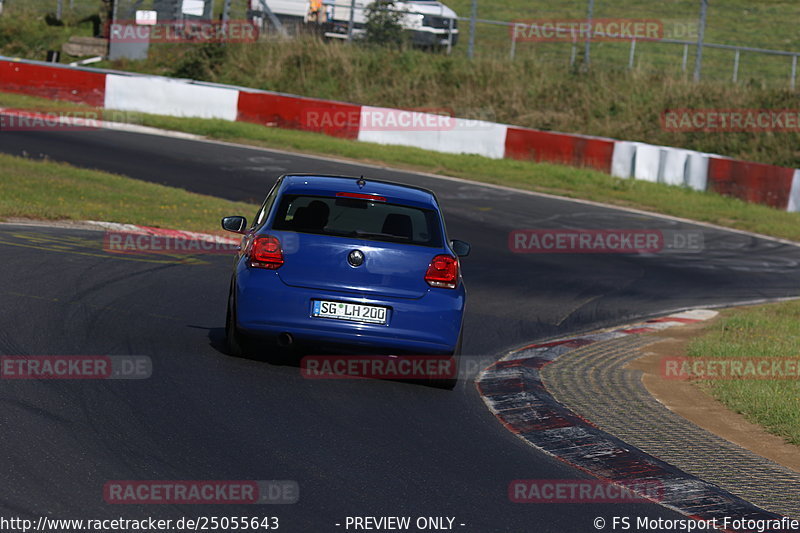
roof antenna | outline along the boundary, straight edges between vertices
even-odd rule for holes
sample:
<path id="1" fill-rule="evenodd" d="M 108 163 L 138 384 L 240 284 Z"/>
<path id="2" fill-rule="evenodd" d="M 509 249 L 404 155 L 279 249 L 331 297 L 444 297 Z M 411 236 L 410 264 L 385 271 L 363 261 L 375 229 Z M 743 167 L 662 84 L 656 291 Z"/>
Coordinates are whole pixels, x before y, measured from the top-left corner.
<path id="1" fill-rule="evenodd" d="M 359 188 L 363 188 L 366 184 L 366 182 L 363 175 L 358 179 L 357 184 Z"/>

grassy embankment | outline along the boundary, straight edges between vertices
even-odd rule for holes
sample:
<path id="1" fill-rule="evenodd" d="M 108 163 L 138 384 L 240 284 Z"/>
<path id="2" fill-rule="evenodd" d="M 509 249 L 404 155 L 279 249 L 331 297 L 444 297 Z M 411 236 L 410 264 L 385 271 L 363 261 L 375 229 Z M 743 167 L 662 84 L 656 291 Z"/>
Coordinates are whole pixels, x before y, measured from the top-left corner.
<path id="1" fill-rule="evenodd" d="M 199 134 L 221 140 L 244 143 L 262 147 L 321 154 L 459 177 L 479 182 L 490 183 L 653 211 L 800 241 L 800 214 L 786 212 L 714 194 L 634 180 L 615 178 L 599 172 L 562 166 L 510 160 L 494 160 L 479 156 L 436 153 L 414 148 L 376 145 L 334 138 L 308 132 L 267 128 L 253 124 L 215 120 L 167 117 L 132 113 L 104 112 L 104 116 L 110 120 L 118 119 L 160 128 Z M 0 106 L 36 109 L 91 109 L 25 96 L 0 93 Z"/>
<path id="2" fill-rule="evenodd" d="M 552 62 L 543 44 L 519 43 L 532 49 L 513 62 L 493 54 L 479 54 L 472 62 L 460 53 L 449 56 L 412 50 L 391 50 L 326 42 L 307 37 L 288 41 L 270 38 L 254 44 L 204 45 L 152 44 L 150 58 L 144 62 L 119 61 L 100 65 L 170 76 L 191 78 L 379 106 L 438 108 L 451 110 L 458 116 L 484 119 L 542 129 L 589 134 L 688 148 L 771 164 L 800 167 L 800 133 L 758 132 L 732 133 L 669 132 L 662 129 L 660 116 L 665 109 L 710 108 L 798 109 L 798 93 L 787 89 L 791 59 L 779 58 L 780 63 L 771 67 L 773 59 L 745 54 L 741 58 L 740 84 L 710 80 L 694 84 L 684 74 L 664 67 L 628 69 L 603 62 L 603 48 L 617 43 L 597 43 L 596 66 L 588 75 L 576 71 L 560 60 Z M 792 50 L 800 48 L 800 41 L 793 25 L 785 23 L 787 14 L 800 15 L 799 3 L 773 2 L 768 7 L 750 6 L 742 0 L 732 0 L 732 5 L 713 9 L 709 16 L 709 40 Z M 11 8 L 0 19 L 0 54 L 43 59 L 45 50 L 59 47 L 69 29 L 45 26 L 41 15 L 23 14 L 15 17 Z M 690 20 L 697 16 L 690 0 L 658 5 L 640 0 L 629 0 L 614 8 L 611 3 L 599 2 L 597 17 L 643 17 L 647 14 L 673 21 Z M 480 16 L 489 18 L 580 17 L 585 1 L 555 10 L 539 0 L 539 7 L 516 0 L 503 8 L 487 4 L 481 7 Z M 714 50 L 707 50 L 705 62 L 709 70 L 722 69 L 729 75 L 732 57 L 717 58 Z M 775 77 L 746 69 L 748 64 L 775 70 Z M 452 5 L 465 15 L 466 0 L 457 0 Z M 86 22 L 75 31 L 89 32 Z"/>
<path id="3" fill-rule="evenodd" d="M 787 358 L 797 362 L 800 357 L 800 301 L 725 311 L 723 318 L 708 328 L 702 335 L 691 342 L 688 348 L 688 356 L 711 359 L 744 358 Z M 742 414 L 749 420 L 762 426 L 793 444 L 800 445 L 800 380 L 796 377 L 792 379 L 742 379 L 702 381 L 699 385 L 734 411 Z"/>
<path id="4" fill-rule="evenodd" d="M 0 218 L 19 217 L 52 220 L 101 220 L 214 233 L 221 233 L 219 222 L 221 217 L 232 214 L 253 215 L 257 206 L 191 193 L 184 190 L 141 181 L 97 171 L 78 168 L 63 164 L 31 160 L 0 154 Z"/>

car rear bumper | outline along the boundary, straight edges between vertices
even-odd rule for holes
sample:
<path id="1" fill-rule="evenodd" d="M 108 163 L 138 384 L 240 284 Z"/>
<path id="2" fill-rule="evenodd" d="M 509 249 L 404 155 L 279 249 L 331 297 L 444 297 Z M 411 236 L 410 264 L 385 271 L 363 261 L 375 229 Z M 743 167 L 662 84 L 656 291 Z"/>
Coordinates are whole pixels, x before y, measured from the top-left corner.
<path id="1" fill-rule="evenodd" d="M 421 298 L 411 299 L 365 296 L 351 292 L 326 291 L 288 286 L 280 280 L 276 272 L 244 268 L 239 271 L 235 292 L 238 328 L 251 335 L 276 338 L 283 333 L 289 333 L 300 344 L 346 348 L 351 348 L 359 353 L 387 353 L 450 354 L 455 350 L 460 333 L 465 299 L 463 285 L 454 290 L 432 288 Z M 390 308 L 387 325 L 367 324 L 312 316 L 312 301 L 320 299 L 383 306 Z"/>

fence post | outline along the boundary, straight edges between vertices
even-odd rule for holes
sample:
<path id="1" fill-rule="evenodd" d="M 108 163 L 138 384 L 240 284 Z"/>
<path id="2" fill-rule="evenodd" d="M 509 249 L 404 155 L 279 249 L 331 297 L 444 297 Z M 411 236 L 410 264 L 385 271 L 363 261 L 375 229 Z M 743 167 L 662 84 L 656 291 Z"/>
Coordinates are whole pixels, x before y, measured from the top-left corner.
<path id="1" fill-rule="evenodd" d="M 572 42 L 570 58 L 570 67 L 574 67 L 576 61 L 577 51 L 577 36 L 574 32 Z"/>
<path id="2" fill-rule="evenodd" d="M 697 53 L 696 52 L 695 68 L 693 78 L 695 82 L 699 81 L 701 78 L 702 60 L 704 37 L 707 15 L 708 0 L 701 0 L 701 8 L 698 32 Z"/>
<path id="3" fill-rule="evenodd" d="M 472 0 L 471 5 L 470 28 L 470 33 L 468 49 L 468 56 L 471 60 L 474 56 L 475 36 L 476 29 L 477 7 L 477 0 Z"/>
<path id="4" fill-rule="evenodd" d="M 352 36 L 354 24 L 355 0 L 351 0 L 350 5 L 350 9 L 347 34 L 348 36 L 348 41 L 352 41 Z"/>
<path id="5" fill-rule="evenodd" d="M 56 18 L 59 20 L 63 19 L 62 18 L 63 6 L 63 0 L 57 0 L 57 7 Z"/>
<path id="6" fill-rule="evenodd" d="M 516 39 L 515 32 L 512 31 L 511 39 L 510 54 L 510 58 L 512 61 L 516 58 L 515 57 Z"/>
<path id="7" fill-rule="evenodd" d="M 629 64 L 628 66 L 629 70 L 633 70 L 634 66 L 634 62 L 636 45 L 636 39 L 634 38 L 632 39 L 631 40 L 631 44 L 629 56 Z"/>
<path id="8" fill-rule="evenodd" d="M 790 84 L 791 90 L 795 90 L 796 84 L 797 63 L 798 57 L 797 55 L 793 55 L 792 62 L 791 82 Z"/>
<path id="9" fill-rule="evenodd" d="M 265 13 L 275 29 L 284 37 L 288 35 L 286 30 L 280 21 L 277 17 L 272 11 L 267 4 L 265 0 L 259 0 L 261 6 L 261 10 Z"/>
<path id="10" fill-rule="evenodd" d="M 225 0 L 224 2 L 222 15 L 222 19 L 223 25 L 227 23 L 229 19 L 230 13 L 231 4 L 231 0 Z"/>
<path id="11" fill-rule="evenodd" d="M 587 15 L 587 19 L 589 27 L 586 38 L 585 47 L 584 61 L 585 67 L 588 71 L 590 64 L 590 54 L 592 30 L 593 18 L 594 4 L 594 0 L 589 0 L 588 4 Z"/>
<path id="12" fill-rule="evenodd" d="M 688 54 L 689 45 L 685 43 L 682 61 L 682 71 L 685 72 L 687 68 Z"/>
<path id="13" fill-rule="evenodd" d="M 740 61 L 740 51 L 738 48 L 735 53 L 734 62 L 734 67 L 732 79 L 733 83 L 735 83 L 738 81 L 739 59 Z"/>
<path id="14" fill-rule="evenodd" d="M 452 45 L 454 25 L 454 18 L 450 18 L 449 21 L 449 25 L 447 45 L 447 54 L 450 55 L 452 51 Z"/>

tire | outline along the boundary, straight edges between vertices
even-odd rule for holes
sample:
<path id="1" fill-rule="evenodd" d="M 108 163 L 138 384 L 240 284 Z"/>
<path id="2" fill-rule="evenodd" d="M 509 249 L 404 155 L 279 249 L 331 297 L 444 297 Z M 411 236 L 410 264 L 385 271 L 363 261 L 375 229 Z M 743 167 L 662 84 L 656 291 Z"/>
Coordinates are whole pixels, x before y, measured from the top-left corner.
<path id="1" fill-rule="evenodd" d="M 238 329 L 237 324 L 233 292 L 233 283 L 229 293 L 226 317 L 226 351 L 230 356 L 268 362 L 274 364 L 291 364 L 295 362 L 296 358 L 290 349 L 282 349 L 275 347 L 269 349 L 256 339 L 252 338 Z"/>
<path id="2" fill-rule="evenodd" d="M 248 357 L 248 352 L 250 347 L 245 336 L 239 330 L 237 326 L 236 316 L 236 312 L 233 300 L 233 283 L 229 293 L 226 317 L 226 350 L 228 354 L 234 357 Z"/>
<path id="3" fill-rule="evenodd" d="M 451 355 L 454 366 L 452 378 L 433 378 L 428 380 L 428 385 L 432 387 L 449 390 L 453 390 L 458 383 L 459 371 L 459 365 L 462 347 L 463 332 L 459 337 L 455 350 Z"/>

